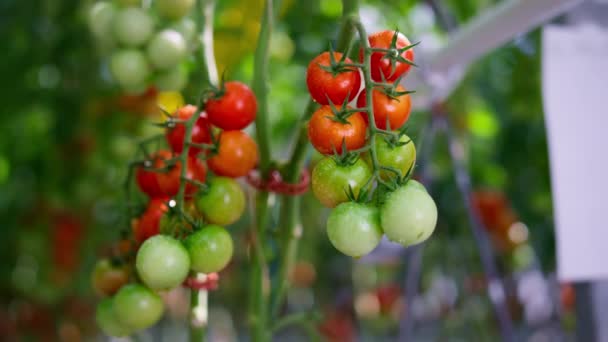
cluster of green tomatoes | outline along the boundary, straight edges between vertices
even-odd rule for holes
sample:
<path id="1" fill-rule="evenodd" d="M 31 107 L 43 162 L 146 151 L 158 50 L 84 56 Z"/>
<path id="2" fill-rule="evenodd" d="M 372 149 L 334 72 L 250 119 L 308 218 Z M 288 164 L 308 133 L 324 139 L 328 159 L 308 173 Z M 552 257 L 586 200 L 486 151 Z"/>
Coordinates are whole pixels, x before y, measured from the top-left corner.
<path id="1" fill-rule="evenodd" d="M 416 150 L 413 142 L 405 133 L 404 125 L 409 117 L 411 108 L 410 92 L 405 90 L 399 83 L 413 64 L 413 46 L 405 36 L 397 31 L 385 30 L 368 36 L 370 56 L 368 68 L 370 83 L 365 86 L 361 76 L 365 50 L 360 50 L 359 63 L 355 63 L 344 54 L 332 51 L 322 53 L 311 61 L 307 70 L 307 84 L 311 97 L 322 106 L 313 113 L 308 125 L 308 138 L 316 150 L 325 156 L 314 167 L 312 174 L 312 190 L 317 199 L 326 207 L 333 208 L 327 221 L 327 233 L 332 244 L 341 252 L 352 257 L 360 257 L 374 250 L 384 234 L 390 240 L 406 246 L 420 243 L 429 238 L 436 226 L 437 210 L 435 203 L 422 184 L 410 178 L 416 161 Z M 373 108 L 373 124 L 369 117 L 369 108 Z M 350 102 L 356 102 L 356 108 L 349 107 Z"/>
<path id="2" fill-rule="evenodd" d="M 114 80 L 127 92 L 141 92 L 153 84 L 162 91 L 179 91 L 187 84 L 188 76 L 187 60 L 196 46 L 196 26 L 194 21 L 187 17 L 195 4 L 195 0 L 155 0 L 144 9 L 141 0 L 118 0 L 116 1 L 101 1 L 94 4 L 89 11 L 89 27 L 98 44 L 109 54 L 109 69 Z"/>

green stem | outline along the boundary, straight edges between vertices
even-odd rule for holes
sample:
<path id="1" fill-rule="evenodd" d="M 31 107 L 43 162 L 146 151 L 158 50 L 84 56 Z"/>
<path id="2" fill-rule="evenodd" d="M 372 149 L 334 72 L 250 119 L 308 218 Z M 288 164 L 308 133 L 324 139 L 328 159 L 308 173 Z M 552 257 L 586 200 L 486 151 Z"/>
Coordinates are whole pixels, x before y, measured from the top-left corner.
<path id="1" fill-rule="evenodd" d="M 206 337 L 207 317 L 208 314 L 207 309 L 207 295 L 208 295 L 206 290 L 197 290 L 191 289 L 191 298 L 190 305 L 191 309 L 190 326 L 190 342 L 202 342 L 206 341 Z M 196 310 L 205 310 L 203 311 L 195 311 Z"/>
<path id="2" fill-rule="evenodd" d="M 270 42 L 273 26 L 274 9 L 272 0 L 266 0 L 261 21 L 261 27 L 255 53 L 254 72 L 252 87 L 258 102 L 258 111 L 256 117 L 256 134 L 259 150 L 259 169 L 261 178 L 266 180 L 270 171 L 271 161 L 270 141 L 268 122 L 268 86 Z M 267 272 L 263 243 L 265 239 L 269 216 L 268 192 L 260 191 L 256 195 L 256 221 L 255 228 L 252 233 L 253 263 L 251 274 L 251 281 L 253 285 L 253 292 L 249 304 L 249 316 L 253 341 L 263 341 L 268 340 L 267 324 L 267 300 L 264 291 L 264 284 Z"/>
<path id="3" fill-rule="evenodd" d="M 301 233 L 297 231 L 298 225 L 300 199 L 296 196 L 284 196 L 281 201 L 281 210 L 279 220 L 279 224 L 281 236 L 281 257 L 279 269 L 275 286 L 273 288 L 272 317 L 276 317 L 281 307 L 288 288 L 288 281 L 289 274 L 297 256 L 297 248 L 299 237 Z M 292 183 L 296 183 L 299 179 L 304 166 L 305 159 L 308 149 L 307 131 L 304 124 L 316 108 L 316 104 L 310 100 L 298 127 L 302 127 L 297 137 L 296 144 L 286 168 L 283 176 L 286 182 Z M 346 51 L 350 45 L 353 38 L 353 29 L 351 18 L 358 18 L 359 0 L 343 0 L 343 14 L 340 32 L 337 43 L 337 51 Z"/>

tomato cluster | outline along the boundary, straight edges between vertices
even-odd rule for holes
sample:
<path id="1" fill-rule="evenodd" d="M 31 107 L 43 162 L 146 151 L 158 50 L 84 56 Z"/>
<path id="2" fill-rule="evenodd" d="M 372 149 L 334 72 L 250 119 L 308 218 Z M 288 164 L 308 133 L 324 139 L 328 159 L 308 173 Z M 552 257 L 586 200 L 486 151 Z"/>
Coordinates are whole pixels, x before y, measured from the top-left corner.
<path id="1" fill-rule="evenodd" d="M 195 23 L 188 16 L 195 4 L 194 0 L 156 0 L 151 8 L 142 8 L 139 1 L 122 0 L 115 3 L 108 1 L 101 1 L 94 4 L 89 11 L 89 27 L 97 42 L 109 52 L 109 68 L 114 79 L 124 89 L 131 92 L 139 92 L 154 84 L 161 90 L 179 91 L 186 85 L 188 77 L 186 61 L 195 47 Z"/>
<path id="2" fill-rule="evenodd" d="M 371 57 L 369 65 L 365 66 L 365 51 L 361 49 L 359 65 L 340 53 L 331 51 L 322 53 L 312 60 L 308 66 L 306 81 L 312 99 L 322 106 L 313 113 L 308 125 L 308 137 L 314 148 L 325 156 L 314 168 L 312 174 L 312 191 L 322 204 L 333 209 L 327 221 L 327 232 L 330 241 L 338 250 L 349 256 L 359 257 L 369 253 L 378 245 L 383 235 L 395 242 L 407 246 L 426 241 L 434 230 L 437 218 L 437 209 L 433 200 L 421 184 L 409 179 L 416 160 L 416 150 L 413 142 L 404 132 L 403 126 L 409 118 L 411 107 L 410 92 L 406 91 L 399 83 L 413 64 L 413 46 L 404 35 L 395 31 L 386 30 L 368 36 Z M 361 71 L 369 72 L 370 84 L 362 84 Z M 369 120 L 369 112 L 373 112 L 373 125 Z M 372 103 L 368 104 L 368 92 L 372 92 L 370 96 Z M 356 108 L 351 108 L 350 102 L 356 102 Z"/>
<path id="3" fill-rule="evenodd" d="M 143 213 L 133 221 L 133 236 L 137 250 L 134 258 L 130 257 L 130 249 L 117 253 L 122 261 L 100 260 L 93 275 L 93 285 L 98 294 L 111 297 L 100 302 L 97 311 L 98 326 L 110 336 L 126 336 L 155 324 L 162 315 L 165 306 L 156 291 L 168 290 L 185 284 L 190 273 L 217 273 L 227 266 L 233 254 L 233 239 L 224 226 L 234 223 L 242 216 L 245 208 L 245 194 L 235 179 L 246 175 L 256 166 L 258 158 L 257 146 L 254 140 L 241 130 L 253 122 L 257 109 L 256 98 L 248 86 L 238 82 L 226 82 L 218 89 L 211 89 L 204 104 L 205 112 L 192 105 L 182 106 L 166 120 L 166 142 L 169 149 L 161 149 L 148 155 L 144 160 L 136 164 L 135 179 L 139 189 L 149 200 Z M 179 191 L 183 186 L 184 204 L 176 209 Z M 129 283 L 133 268 L 141 283 Z M 208 177 L 208 169 L 214 174 Z"/>

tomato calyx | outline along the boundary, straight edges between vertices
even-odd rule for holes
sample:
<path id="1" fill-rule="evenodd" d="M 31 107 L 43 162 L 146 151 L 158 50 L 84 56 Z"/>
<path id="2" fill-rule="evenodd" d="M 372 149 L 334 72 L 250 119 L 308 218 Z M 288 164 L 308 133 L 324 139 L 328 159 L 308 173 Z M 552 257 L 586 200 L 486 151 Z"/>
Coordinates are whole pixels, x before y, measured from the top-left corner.
<path id="1" fill-rule="evenodd" d="M 381 59 L 388 59 L 391 67 L 391 77 L 397 69 L 397 63 L 402 63 L 417 67 L 417 66 L 414 62 L 410 60 L 405 58 L 402 54 L 406 51 L 411 49 L 419 44 L 419 42 L 402 47 L 401 48 L 397 47 L 398 40 L 400 32 L 396 29 L 393 34 L 390 44 L 388 48 L 374 48 L 373 51 L 378 52 L 385 52 Z"/>
<path id="2" fill-rule="evenodd" d="M 321 69 L 332 74 L 333 77 L 335 77 L 339 74 L 344 73 L 356 71 L 356 65 L 352 64 L 346 63 L 346 59 L 348 58 L 348 52 L 341 55 L 340 59 L 336 61 L 335 55 L 334 57 L 335 51 L 331 43 L 330 42 L 329 49 L 329 55 L 330 65 L 323 65 L 317 62 L 317 66 Z"/>
<path id="3" fill-rule="evenodd" d="M 352 108 L 348 106 L 349 99 L 348 101 L 349 96 L 346 97 L 344 101 L 338 109 L 332 102 L 328 95 L 327 97 L 329 106 L 331 110 L 334 115 L 332 116 L 328 115 L 324 117 L 341 124 L 350 124 L 348 118 L 353 115 L 362 111 L 361 109 L 357 108 Z"/>
<path id="4" fill-rule="evenodd" d="M 392 134 L 386 134 L 383 138 L 389 147 L 389 148 L 393 149 L 399 147 L 404 146 L 408 144 L 413 143 L 412 139 L 408 137 L 410 139 L 406 141 L 401 141 L 401 137 L 406 136 L 407 138 L 406 131 L 406 127 L 402 127 L 399 131 L 395 132 L 389 132 Z M 387 127 L 389 127 L 390 123 L 388 121 L 387 123 Z"/>
<path id="5" fill-rule="evenodd" d="M 348 151 L 345 139 L 343 139 L 342 144 L 341 153 L 338 152 L 334 146 L 332 146 L 333 150 L 333 154 L 332 158 L 336 164 L 336 165 L 341 166 L 347 166 L 354 165 L 360 158 L 360 153 L 367 151 L 371 147 L 365 146 L 362 148 L 356 150 Z"/>

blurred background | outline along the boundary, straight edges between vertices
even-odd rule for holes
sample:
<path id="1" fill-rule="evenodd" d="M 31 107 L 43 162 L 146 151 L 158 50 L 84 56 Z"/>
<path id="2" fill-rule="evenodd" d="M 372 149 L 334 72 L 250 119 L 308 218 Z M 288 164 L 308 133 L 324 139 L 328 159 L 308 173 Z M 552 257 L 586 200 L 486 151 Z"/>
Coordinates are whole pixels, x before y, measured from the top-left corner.
<path id="1" fill-rule="evenodd" d="M 553 209 L 541 84 L 541 31 L 537 28 L 509 40 L 470 65 L 439 110 L 421 103 L 408 122 L 409 133 L 423 152 L 418 176 L 427 183 L 440 211 L 436 233 L 423 248 L 404 250 L 387 242 L 371 256 L 354 262 L 336 251 L 327 240 L 324 227 L 327 211 L 308 193 L 303 199 L 303 236 L 288 298 L 289 310 L 319 310 L 319 331 L 330 340 L 396 340 L 407 323 L 416 340 L 494 341 L 502 335 L 488 291 L 488 275 L 480 256 L 480 245 L 471 228 L 483 229 L 491 239 L 481 243 L 492 250 L 490 257 L 505 288 L 506 313 L 512 320 L 515 337 L 537 341 L 573 339 L 576 325 L 574 286 L 557 281 Z M 200 86 L 194 56 L 182 63 L 188 80 L 179 92 L 159 89 L 124 91 L 111 78 L 105 44 L 92 36 L 86 18 L 94 1 L 53 0 L 0 1 L 0 72 L 4 80 L 0 85 L 0 223 L 0 340 L 77 341 L 100 337 L 94 322 L 95 296 L 91 287 L 91 273 L 96 260 L 115 247 L 124 227 L 122 187 L 138 139 L 162 132 L 150 123 L 162 121 L 159 104 L 170 110 L 196 100 Z M 294 127 L 308 101 L 305 80 L 306 65 L 336 37 L 342 8 L 340 0 L 282 1 L 277 7 L 278 19 L 271 43 L 270 86 L 270 116 L 273 154 L 287 156 Z M 359 14 L 369 31 L 398 28 L 413 41 L 422 41 L 416 51 L 421 64 L 449 41 L 448 33 L 505 0 L 470 0 L 418 1 L 364 0 Z M 263 0 L 222 0 L 216 6 L 214 50 L 219 69 L 227 78 L 250 82 L 253 72 L 253 54 L 259 30 Z M 247 283 L 245 248 L 237 248 L 234 262 L 222 274 L 221 285 L 211 296 L 211 335 L 218 341 L 244 340 L 246 318 L 241 306 L 248 296 L 242 285 Z M 139 337 L 144 340 L 178 340 L 185 335 L 184 307 L 176 294 L 174 306 L 159 325 Z M 470 181 L 463 189 L 455 180 L 453 145 L 460 147 L 457 159 Z M 420 261 L 418 290 L 408 293 L 405 284 L 413 262 Z M 236 245 L 245 245 L 248 216 L 231 228 Z M 449 129 L 432 132 L 433 116 L 441 116 L 449 122 Z M 282 339 L 305 338 L 299 331 L 284 331 Z M 409 323 L 399 322 L 405 310 L 411 313 Z M 471 212 L 481 221 L 469 221 Z M 421 83 L 412 81 L 414 90 Z"/>

